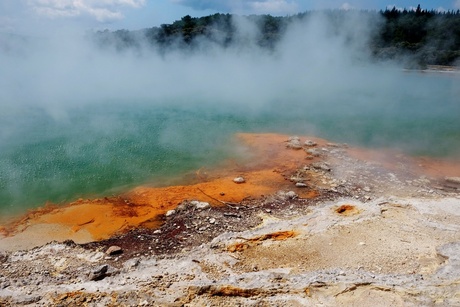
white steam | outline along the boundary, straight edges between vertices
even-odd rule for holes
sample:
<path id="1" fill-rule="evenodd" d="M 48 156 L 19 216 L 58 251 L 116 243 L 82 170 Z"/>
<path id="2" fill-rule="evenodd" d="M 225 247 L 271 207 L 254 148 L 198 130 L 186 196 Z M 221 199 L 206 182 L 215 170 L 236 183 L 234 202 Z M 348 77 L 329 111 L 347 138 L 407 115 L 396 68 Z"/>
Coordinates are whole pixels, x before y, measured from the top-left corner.
<path id="1" fill-rule="evenodd" d="M 162 103 L 180 98 L 195 97 L 191 100 L 218 101 L 240 105 L 260 106 L 274 99 L 282 97 L 300 82 L 304 87 L 311 83 L 331 82 L 330 76 L 340 76 L 358 66 L 368 65 L 366 45 L 372 23 L 362 19 L 359 15 L 351 18 L 344 23 L 340 33 L 335 33 L 322 15 L 308 19 L 307 24 L 299 22 L 291 26 L 283 40 L 272 55 L 254 44 L 259 29 L 247 19 L 240 17 L 235 19 L 240 45 L 226 49 L 204 42 L 198 52 L 176 50 L 161 56 L 146 46 L 141 52 L 118 52 L 99 49 L 83 38 L 63 35 L 52 40 L 36 39 L 19 51 L 1 55 L 0 62 L 2 68 L 0 88 L 1 107 L 26 104 L 42 108 L 54 113 L 59 109 L 64 113 L 68 106 L 96 103 L 109 100 L 129 101 L 136 100 Z M 332 90 L 338 84 L 329 84 Z"/>
<path id="2" fill-rule="evenodd" d="M 110 48 L 101 48 L 83 36 L 63 35 L 51 39 L 2 36 L 0 48 L 0 180 L 0 197 L 9 198 L 10 203 L 19 203 L 32 197 L 22 196 L 36 182 L 37 193 L 52 192 L 58 195 L 73 184 L 72 190 L 93 188 L 97 182 L 126 175 L 128 184 L 160 169 L 167 173 L 173 162 L 164 157 L 169 155 L 185 160 L 191 155 L 206 156 L 218 142 L 222 131 L 274 131 L 313 134 L 344 142 L 380 140 L 387 146 L 389 135 L 402 136 L 401 131 L 394 131 L 392 120 L 402 127 L 421 130 L 410 118 L 416 115 L 423 119 L 423 132 L 416 141 L 428 147 L 436 130 L 436 115 L 445 118 L 453 125 L 451 137 L 458 149 L 458 118 L 452 115 L 460 109 L 453 98 L 460 95 L 457 77 L 443 80 L 443 88 L 430 87 L 433 80 L 426 78 L 420 86 L 419 76 L 407 75 L 391 63 L 374 63 L 369 53 L 369 38 L 379 25 L 377 12 L 370 21 L 366 14 L 350 11 L 337 27 L 330 24 L 329 17 L 317 13 L 291 24 L 275 49 L 270 52 L 254 43 L 260 30 L 245 17 L 234 18 L 237 44 L 225 48 L 202 39 L 194 49 L 176 49 L 161 53 L 144 40 L 140 47 L 118 51 Z M 34 149 L 44 157 L 44 161 L 34 161 Z M 121 181 L 104 182 L 104 187 L 125 183 Z M 164 151 L 163 156 L 156 156 L 154 150 L 159 147 Z M 408 145 L 407 137 L 398 141 Z M 159 161 L 154 165 L 148 163 L 152 160 Z M 144 156 L 144 163 L 137 163 Z M 79 182 L 72 181 L 79 176 Z"/>

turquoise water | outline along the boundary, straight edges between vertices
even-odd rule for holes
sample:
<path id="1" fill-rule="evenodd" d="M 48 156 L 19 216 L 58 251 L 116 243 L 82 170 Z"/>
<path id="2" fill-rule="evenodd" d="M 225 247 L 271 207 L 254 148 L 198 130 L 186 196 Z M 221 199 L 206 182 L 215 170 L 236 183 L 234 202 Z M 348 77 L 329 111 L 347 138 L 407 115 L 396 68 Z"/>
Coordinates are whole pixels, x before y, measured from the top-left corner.
<path id="1" fill-rule="evenodd" d="M 190 171 L 212 165 L 232 155 L 232 135 L 237 132 L 274 132 L 303 135 L 310 134 L 333 141 L 371 147 L 392 147 L 401 149 L 410 154 L 460 158 L 460 79 L 459 75 L 391 72 L 392 78 L 362 78 L 355 82 L 318 89 L 313 84 L 297 81 L 289 88 L 260 105 L 255 106 L 248 102 L 195 97 L 192 103 L 188 97 L 173 97 L 171 102 L 144 99 L 128 101 L 107 100 L 72 104 L 56 113 L 33 103 L 26 105 L 3 104 L 0 111 L 0 213 L 7 214 L 42 205 L 48 201 L 56 203 L 75 200 L 80 197 L 92 197 L 115 194 L 141 183 L 161 185 Z"/>

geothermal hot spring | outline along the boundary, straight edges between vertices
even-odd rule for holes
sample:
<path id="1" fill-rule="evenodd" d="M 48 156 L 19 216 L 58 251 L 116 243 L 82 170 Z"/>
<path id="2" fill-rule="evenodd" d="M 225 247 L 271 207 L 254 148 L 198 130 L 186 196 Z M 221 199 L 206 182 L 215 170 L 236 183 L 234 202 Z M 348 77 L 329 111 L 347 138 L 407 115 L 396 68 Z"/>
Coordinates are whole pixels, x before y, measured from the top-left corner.
<path id="1" fill-rule="evenodd" d="M 177 52 L 159 55 L 153 51 L 122 51 L 100 50 L 83 40 L 49 40 L 31 45 L 20 52 L 0 55 L 1 68 L 0 79 L 0 215 L 5 216 L 43 205 L 47 202 L 64 203 L 83 197 L 89 198 L 116 194 L 141 184 L 161 186 L 186 181 L 185 174 L 203 167 L 213 167 L 223 160 L 240 156 L 239 146 L 232 137 L 238 132 L 270 132 L 315 136 L 351 145 L 378 148 L 395 148 L 408 154 L 458 159 L 460 151 L 460 75 L 455 73 L 424 73 L 404 70 L 396 64 L 366 61 L 365 56 L 334 37 L 315 40 L 315 33 L 307 33 L 303 41 L 295 33 L 286 37 L 275 53 L 264 52 L 254 47 L 247 50 L 210 48 L 191 53 Z M 313 40 L 316 48 L 310 48 Z"/>

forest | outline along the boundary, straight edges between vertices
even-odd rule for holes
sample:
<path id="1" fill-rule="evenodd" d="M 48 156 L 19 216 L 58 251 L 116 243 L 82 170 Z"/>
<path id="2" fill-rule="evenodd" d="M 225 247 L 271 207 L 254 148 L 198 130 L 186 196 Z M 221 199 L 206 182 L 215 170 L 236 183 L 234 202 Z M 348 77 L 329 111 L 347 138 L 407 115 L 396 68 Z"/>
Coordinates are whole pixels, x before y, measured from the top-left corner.
<path id="1" fill-rule="evenodd" d="M 400 60 L 410 68 L 423 68 L 429 65 L 455 65 L 460 60 L 460 10 L 443 12 L 422 9 L 420 5 L 414 10 L 399 10 L 395 8 L 378 11 L 347 11 L 343 10 L 309 11 L 290 16 L 278 17 L 267 15 L 260 15 L 240 16 L 229 14 L 216 14 L 203 17 L 192 17 L 188 15 L 170 24 L 163 24 L 159 27 L 155 27 L 134 31 L 123 30 L 111 31 L 106 30 L 91 33 L 91 37 L 101 48 L 115 48 L 119 50 L 138 48 L 146 44 L 164 54 L 169 52 L 178 47 L 186 50 L 201 48 L 203 42 L 212 43 L 225 48 L 239 44 L 241 46 L 254 44 L 269 51 L 274 51 L 289 25 L 301 21 L 305 21 L 319 14 L 327 18 L 328 31 L 333 35 L 340 35 L 345 20 L 350 18 L 366 20 L 370 23 L 372 29 L 364 47 L 374 60 Z M 238 35 L 234 18 L 244 18 L 257 26 L 256 35 L 246 36 Z M 348 34 L 346 40 L 350 43 L 361 38 Z"/>

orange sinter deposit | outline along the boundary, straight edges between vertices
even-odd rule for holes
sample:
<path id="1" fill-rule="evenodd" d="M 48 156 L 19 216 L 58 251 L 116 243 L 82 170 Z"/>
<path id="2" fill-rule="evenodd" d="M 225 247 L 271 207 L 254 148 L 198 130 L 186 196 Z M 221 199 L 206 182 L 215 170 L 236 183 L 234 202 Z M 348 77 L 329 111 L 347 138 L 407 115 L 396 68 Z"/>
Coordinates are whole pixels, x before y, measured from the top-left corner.
<path id="1" fill-rule="evenodd" d="M 313 198 L 319 195 L 318 189 L 331 189 L 329 181 L 317 175 L 330 170 L 328 164 L 317 160 L 325 158 L 317 152 L 331 151 L 336 147 L 346 148 L 341 145 L 328 143 L 324 140 L 310 137 L 308 143 L 300 143 L 300 139 L 278 134 L 236 134 L 239 156 L 205 172 L 201 169 L 196 172 L 192 178 L 185 174 L 189 184 L 163 187 L 140 186 L 118 196 L 87 200 L 81 199 L 63 206 L 49 205 L 30 212 L 22 217 L 0 227 L 0 249 L 23 249 L 41 245 L 53 240 L 62 241 L 70 239 L 78 243 L 82 243 L 106 239 L 134 228 L 156 228 L 163 224 L 165 214 L 185 201 L 195 201 L 206 202 L 213 206 L 231 205 L 249 199 L 256 200 L 273 194 L 280 190 L 288 191 L 292 190 L 301 198 Z M 439 178 L 446 176 L 460 176 L 460 163 L 422 158 L 411 158 L 391 151 L 353 148 L 347 148 L 347 155 L 357 159 L 350 167 L 355 167 L 362 161 L 370 161 L 378 164 L 390 171 L 402 169 L 413 174 L 427 174 Z M 309 170 L 309 184 L 296 186 L 291 180 L 298 178 L 299 170 L 312 163 L 322 171 Z M 339 207 L 337 213 L 341 215 L 352 215 L 359 212 L 351 205 Z M 343 179 L 342 175 L 355 170 L 337 170 L 338 179 Z M 355 184 L 348 187 L 353 191 L 363 188 Z M 233 180 L 240 177 L 243 182 L 238 183 Z M 335 163 L 331 155 L 329 162 Z"/>
<path id="2" fill-rule="evenodd" d="M 30 212 L 23 217 L 0 228 L 4 236 L 0 241 L 0 250 L 2 244 L 19 244 L 18 242 L 33 241 L 33 245 L 39 245 L 54 240 L 62 241 L 70 239 L 80 243 L 109 238 L 113 235 L 137 227 L 158 227 L 161 223 L 161 217 L 169 210 L 173 209 L 186 200 L 196 200 L 210 203 L 213 207 L 226 203 L 236 203 L 248 198 L 258 198 L 264 195 L 268 195 L 284 188 L 292 189 L 292 184 L 287 180 L 295 169 L 313 161 L 305 159 L 305 152 L 301 150 L 286 150 L 288 136 L 275 134 L 237 134 L 237 139 L 249 157 L 243 164 L 229 163 L 210 171 L 204 176 L 199 171 L 195 176 L 203 181 L 193 184 L 180 186 L 158 187 L 140 186 L 117 197 L 86 200 L 81 199 L 63 206 L 48 206 Z M 316 196 L 316 192 L 308 189 L 298 189 L 298 195 L 305 198 Z M 237 177 L 244 177 L 245 183 L 239 183 L 233 181 Z M 309 138 L 320 144 L 325 144 L 324 140 Z"/>

